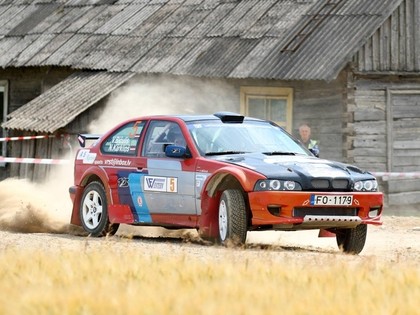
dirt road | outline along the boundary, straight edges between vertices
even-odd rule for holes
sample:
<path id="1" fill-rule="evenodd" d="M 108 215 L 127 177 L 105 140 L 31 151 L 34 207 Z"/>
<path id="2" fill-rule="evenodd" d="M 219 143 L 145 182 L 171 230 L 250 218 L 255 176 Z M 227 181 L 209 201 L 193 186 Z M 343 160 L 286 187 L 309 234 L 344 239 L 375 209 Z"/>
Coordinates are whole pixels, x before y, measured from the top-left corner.
<path id="1" fill-rule="evenodd" d="M 318 238 L 318 231 L 274 232 L 253 232 L 249 233 L 246 245 L 242 248 L 237 249 L 208 245 L 201 241 L 194 230 L 170 231 L 159 228 L 147 228 L 122 225 L 115 236 L 107 238 L 90 238 L 83 235 L 82 231 L 69 225 L 57 226 L 47 222 L 40 223 L 35 217 L 25 226 L 0 226 L 0 249 L 13 248 L 18 251 L 35 250 L 53 251 L 91 249 L 102 246 L 111 246 L 114 252 L 122 252 L 128 248 L 138 250 L 140 254 L 165 256 L 170 255 L 182 255 L 204 259 L 216 259 L 232 255 L 241 259 L 258 259 L 261 255 L 269 256 L 273 259 L 297 259 L 311 263 L 330 256 L 339 259 L 353 260 L 374 259 L 380 262 L 407 262 L 420 263 L 420 217 L 409 217 L 385 216 L 383 225 L 378 227 L 370 226 L 368 230 L 368 236 L 365 247 L 360 255 L 351 257 L 340 253 L 337 247 L 335 238 Z M 32 225 L 38 224 L 38 230 Z"/>

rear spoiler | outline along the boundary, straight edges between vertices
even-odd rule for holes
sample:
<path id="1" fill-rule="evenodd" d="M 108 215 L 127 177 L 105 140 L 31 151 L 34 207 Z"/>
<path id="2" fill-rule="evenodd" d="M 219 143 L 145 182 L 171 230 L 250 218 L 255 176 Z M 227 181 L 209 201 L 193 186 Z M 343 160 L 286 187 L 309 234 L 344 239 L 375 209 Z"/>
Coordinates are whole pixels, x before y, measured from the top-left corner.
<path id="1" fill-rule="evenodd" d="M 86 140 L 95 140 L 99 139 L 102 135 L 96 134 L 78 134 L 78 140 L 81 147 L 84 148 L 86 145 Z"/>

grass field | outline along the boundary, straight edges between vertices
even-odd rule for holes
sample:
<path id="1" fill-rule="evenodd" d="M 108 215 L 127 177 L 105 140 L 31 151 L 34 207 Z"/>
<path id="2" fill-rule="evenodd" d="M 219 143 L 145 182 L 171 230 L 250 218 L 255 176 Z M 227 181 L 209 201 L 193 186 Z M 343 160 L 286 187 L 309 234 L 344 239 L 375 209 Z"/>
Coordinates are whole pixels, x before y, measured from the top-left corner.
<path id="1" fill-rule="evenodd" d="M 322 259 L 311 261 L 301 261 L 287 257 L 279 262 L 268 259 L 263 255 L 257 260 L 240 260 L 228 257 L 216 260 L 208 260 L 188 257 L 184 255 L 176 256 L 142 255 L 135 251 L 113 252 L 112 247 L 104 245 L 94 250 L 40 252 L 18 250 L 10 248 L 0 252 L 0 314 L 213 314 L 405 314 L 418 314 L 420 305 L 420 269 L 418 265 L 399 262 L 394 264 L 377 262 L 373 259 L 360 260 Z"/>

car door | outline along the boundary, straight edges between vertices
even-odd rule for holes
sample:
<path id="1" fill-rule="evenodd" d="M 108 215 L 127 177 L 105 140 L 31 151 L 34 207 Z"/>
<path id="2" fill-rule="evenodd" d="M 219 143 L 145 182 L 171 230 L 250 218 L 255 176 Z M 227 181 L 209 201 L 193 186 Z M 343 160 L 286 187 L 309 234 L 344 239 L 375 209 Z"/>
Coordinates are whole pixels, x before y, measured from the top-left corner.
<path id="1" fill-rule="evenodd" d="M 101 158 L 95 159 L 95 164 L 99 166 L 105 170 L 108 177 L 108 185 L 111 191 L 112 200 L 111 204 L 127 205 L 134 210 L 134 205 L 132 201 L 129 183 L 129 174 L 137 171 L 138 167 L 138 161 L 137 157 L 139 153 L 141 134 L 147 121 L 130 121 L 123 125 L 108 136 L 102 143 L 101 148 Z"/>
<path id="2" fill-rule="evenodd" d="M 193 158 L 171 158 L 165 156 L 165 146 L 172 144 L 186 144 L 184 136 L 178 123 L 167 120 L 151 120 L 146 131 L 140 157 L 138 159 L 138 167 L 137 171 L 130 174 L 129 179 L 130 187 L 133 201 L 138 218 L 140 222 L 163 223 L 183 225 L 195 220 L 196 212 L 195 187 L 195 163 Z M 180 135 L 183 139 L 179 139 Z"/>

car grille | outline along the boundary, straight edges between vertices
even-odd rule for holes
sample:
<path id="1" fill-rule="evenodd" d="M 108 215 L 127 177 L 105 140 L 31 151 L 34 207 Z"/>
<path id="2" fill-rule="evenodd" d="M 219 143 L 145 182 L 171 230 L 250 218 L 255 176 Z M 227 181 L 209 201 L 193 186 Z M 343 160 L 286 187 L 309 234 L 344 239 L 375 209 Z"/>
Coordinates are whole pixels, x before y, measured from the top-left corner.
<path id="1" fill-rule="evenodd" d="M 303 217 L 306 215 L 335 216 L 357 216 L 358 214 L 358 210 L 357 208 L 353 208 L 331 207 L 318 207 L 314 208 L 304 207 L 296 207 L 293 211 L 293 217 Z"/>
<path id="2" fill-rule="evenodd" d="M 346 179 L 331 179 L 333 180 L 325 179 L 314 179 L 310 181 L 313 188 L 318 190 L 325 189 L 345 190 L 348 189 L 349 185 L 349 181 Z"/>

